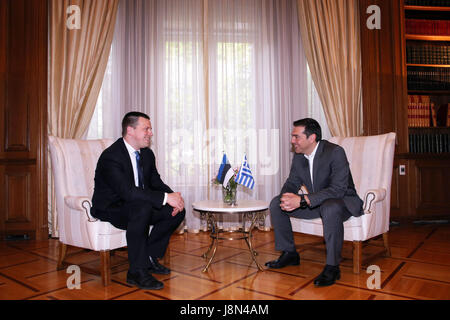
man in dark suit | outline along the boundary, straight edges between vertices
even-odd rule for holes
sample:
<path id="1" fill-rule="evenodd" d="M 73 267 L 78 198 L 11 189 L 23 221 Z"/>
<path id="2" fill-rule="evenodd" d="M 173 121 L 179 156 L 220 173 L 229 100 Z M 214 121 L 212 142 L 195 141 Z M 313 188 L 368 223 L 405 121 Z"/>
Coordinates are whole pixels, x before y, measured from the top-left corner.
<path id="1" fill-rule="evenodd" d="M 128 251 L 129 269 L 127 275 L 127 283 L 135 285 L 143 289 L 162 289 L 163 283 L 152 277 L 152 273 L 161 274 L 167 274 L 171 271 L 159 263 L 158 259 L 164 256 L 171 235 L 185 218 L 184 201 L 180 193 L 176 193 L 161 180 L 155 165 L 155 155 L 149 147 L 153 134 L 150 119 L 146 114 L 138 112 L 130 112 L 122 120 L 122 138 L 120 138 L 102 153 L 98 161 L 95 173 L 95 184 L 91 211 L 93 216 L 103 221 L 108 221 L 118 228 L 126 230 L 126 235 Z M 153 226 L 150 235 L 148 229 Z"/>
<path id="2" fill-rule="evenodd" d="M 295 121 L 291 137 L 291 142 L 295 151 L 289 176 L 282 188 L 280 195 L 274 198 L 270 205 L 270 209 L 275 235 L 275 249 L 282 252 L 279 258 L 265 264 L 270 268 L 280 268 L 290 265 L 299 265 L 300 257 L 295 248 L 292 228 L 290 217 L 305 219 L 321 218 L 323 223 L 323 230 L 326 247 L 326 264 L 322 272 L 314 281 L 315 286 L 326 286 L 334 284 L 340 277 L 340 271 L 339 267 L 344 236 L 344 230 L 343 223 L 352 216 L 359 216 L 363 214 L 362 206 L 363 202 L 356 193 L 348 162 L 343 148 L 337 145 L 321 139 L 321 129 L 319 123 L 313 119 L 308 118 Z"/>

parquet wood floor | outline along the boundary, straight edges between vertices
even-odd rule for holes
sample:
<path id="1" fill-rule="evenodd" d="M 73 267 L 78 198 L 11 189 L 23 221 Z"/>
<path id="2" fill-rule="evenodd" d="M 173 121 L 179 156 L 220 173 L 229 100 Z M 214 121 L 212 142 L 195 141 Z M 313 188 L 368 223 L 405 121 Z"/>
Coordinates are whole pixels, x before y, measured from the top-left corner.
<path id="1" fill-rule="evenodd" d="M 209 245 L 209 237 L 207 233 L 173 235 L 170 245 L 170 262 L 171 274 L 166 276 L 156 275 L 158 279 L 164 282 L 164 289 L 156 291 L 141 290 L 126 283 L 126 250 L 117 251 L 111 260 L 123 263 L 114 269 L 111 286 L 103 287 L 99 275 L 93 274 L 88 269 L 97 270 L 100 256 L 94 252 L 69 247 L 69 263 L 82 267 L 81 278 L 81 288 L 69 290 L 67 280 L 71 275 L 64 270 L 56 271 L 57 251 L 57 239 L 42 241 L 0 241 L 0 300 L 135 300 L 334 300 L 450 300 L 450 224 L 409 225 L 393 226 L 390 232 L 391 257 L 380 257 L 370 263 L 381 269 L 380 289 L 369 289 L 366 282 L 371 275 L 367 273 L 367 265 L 359 275 L 352 274 L 351 243 L 345 243 L 343 251 L 344 260 L 341 265 L 341 279 L 333 286 L 317 289 L 312 281 L 321 271 L 325 261 L 324 251 L 309 249 L 301 251 L 301 265 L 260 272 L 252 261 L 245 243 L 241 241 L 222 241 L 212 264 L 207 273 L 201 273 L 206 260 L 201 257 Z M 274 250 L 273 232 L 255 231 L 253 244 L 258 252 L 257 260 L 262 264 L 277 257 L 279 253 Z M 316 241 L 320 238 L 301 234 L 295 234 L 297 244 Z M 382 245 L 382 238 L 370 242 L 363 252 L 369 252 Z"/>

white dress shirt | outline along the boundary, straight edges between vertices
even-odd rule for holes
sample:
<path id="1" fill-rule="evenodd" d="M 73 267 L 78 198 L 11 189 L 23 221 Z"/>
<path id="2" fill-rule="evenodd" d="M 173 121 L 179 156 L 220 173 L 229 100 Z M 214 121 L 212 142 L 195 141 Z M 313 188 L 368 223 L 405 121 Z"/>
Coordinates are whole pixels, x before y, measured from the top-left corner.
<path id="1" fill-rule="evenodd" d="M 320 142 L 320 140 L 316 145 L 316 146 L 312 153 L 309 155 L 304 154 L 305 158 L 307 159 L 309 163 L 309 167 L 311 179 L 312 184 L 313 186 L 313 164 L 315 155 Z"/>
<path id="2" fill-rule="evenodd" d="M 135 152 L 136 151 L 140 152 L 140 150 L 135 150 L 131 145 L 127 143 L 125 139 L 123 139 L 124 142 L 126 147 L 129 154 L 133 169 L 135 184 L 136 188 L 137 187 L 139 186 L 138 175 L 137 166 L 137 162 Z"/>

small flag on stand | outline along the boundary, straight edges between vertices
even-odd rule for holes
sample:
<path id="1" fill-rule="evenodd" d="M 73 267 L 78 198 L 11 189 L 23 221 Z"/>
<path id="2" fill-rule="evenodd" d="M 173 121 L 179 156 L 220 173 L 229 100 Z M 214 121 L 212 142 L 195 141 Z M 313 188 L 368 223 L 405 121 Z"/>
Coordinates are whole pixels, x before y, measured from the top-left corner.
<path id="1" fill-rule="evenodd" d="M 223 156 L 222 163 L 221 163 L 217 177 L 217 179 L 225 188 L 232 177 L 234 175 L 234 171 L 232 169 L 230 164 L 227 158 L 225 153 Z"/>
<path id="2" fill-rule="evenodd" d="M 235 182 L 239 184 L 243 185 L 248 188 L 253 189 L 255 182 L 253 177 L 247 160 L 246 155 L 244 155 L 244 158 L 242 164 L 238 173 L 236 176 Z"/>

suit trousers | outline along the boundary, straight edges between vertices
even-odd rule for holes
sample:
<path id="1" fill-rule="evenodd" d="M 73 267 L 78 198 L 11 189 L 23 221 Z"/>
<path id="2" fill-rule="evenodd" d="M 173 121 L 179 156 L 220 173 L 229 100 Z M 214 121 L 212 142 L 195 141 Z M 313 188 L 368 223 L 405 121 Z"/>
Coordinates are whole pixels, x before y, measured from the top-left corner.
<path id="1" fill-rule="evenodd" d="M 170 205 L 166 205 L 159 209 L 153 207 L 149 202 L 143 201 L 136 201 L 123 204 L 122 206 L 108 211 L 108 221 L 116 227 L 120 229 L 126 230 L 126 235 L 130 268 L 132 272 L 138 269 L 146 268 L 150 267 L 149 256 L 157 258 L 163 258 L 171 236 L 184 219 L 185 215 L 185 209 L 174 216 L 171 215 L 173 209 Z M 149 235 L 150 226 L 154 226 Z"/>
<path id="2" fill-rule="evenodd" d="M 341 260 L 341 254 L 344 236 L 344 230 L 343 223 L 351 217 L 351 214 L 346 207 L 342 199 L 330 199 L 323 202 L 320 206 L 313 209 L 309 208 L 303 209 L 298 209 L 291 212 L 283 211 L 280 207 L 280 195 L 271 200 L 270 209 L 271 217 L 275 235 L 275 249 L 279 251 L 285 251 L 292 252 L 296 251 L 293 233 L 290 218 L 310 219 L 321 218 L 323 225 L 323 233 L 326 246 L 326 264 L 336 266 L 340 264 Z"/>

